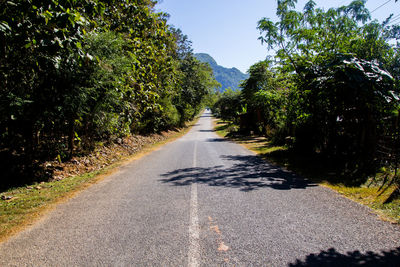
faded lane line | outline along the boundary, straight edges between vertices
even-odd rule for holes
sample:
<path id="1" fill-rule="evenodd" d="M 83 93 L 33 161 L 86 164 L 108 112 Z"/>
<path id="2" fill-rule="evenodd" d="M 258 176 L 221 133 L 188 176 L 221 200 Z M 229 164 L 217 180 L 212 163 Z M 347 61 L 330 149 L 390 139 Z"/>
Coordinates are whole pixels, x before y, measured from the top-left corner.
<path id="1" fill-rule="evenodd" d="M 197 188 L 196 177 L 192 177 L 193 181 L 191 185 L 190 213 L 189 239 L 188 265 L 190 267 L 196 267 L 200 265 L 200 259 L 199 228 L 198 211 Z M 197 143 L 195 140 L 194 145 L 193 164 L 193 168 L 197 168 Z"/>

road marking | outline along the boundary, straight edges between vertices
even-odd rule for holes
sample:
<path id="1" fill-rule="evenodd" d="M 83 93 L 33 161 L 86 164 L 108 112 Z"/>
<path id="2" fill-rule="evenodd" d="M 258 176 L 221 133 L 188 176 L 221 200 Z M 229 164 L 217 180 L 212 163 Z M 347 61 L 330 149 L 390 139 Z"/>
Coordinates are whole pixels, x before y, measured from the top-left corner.
<path id="1" fill-rule="evenodd" d="M 198 213 L 197 187 L 196 181 L 193 181 L 191 185 L 190 213 L 189 239 L 188 265 L 190 267 L 196 267 L 200 265 L 200 236 L 199 232 L 200 230 L 199 226 Z M 195 140 L 194 147 L 193 164 L 193 168 L 197 168 L 197 143 Z M 197 177 L 193 177 L 194 180 Z"/>

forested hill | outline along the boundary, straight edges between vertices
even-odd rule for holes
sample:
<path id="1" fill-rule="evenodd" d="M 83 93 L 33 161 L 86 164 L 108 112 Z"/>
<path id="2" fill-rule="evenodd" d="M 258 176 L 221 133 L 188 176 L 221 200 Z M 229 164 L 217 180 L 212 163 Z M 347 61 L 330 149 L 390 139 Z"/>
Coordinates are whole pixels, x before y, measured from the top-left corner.
<path id="1" fill-rule="evenodd" d="M 194 55 L 197 59 L 203 62 L 209 63 L 209 64 L 213 70 L 216 79 L 221 85 L 221 86 L 220 90 L 223 91 L 229 87 L 233 89 L 234 90 L 238 90 L 240 82 L 248 78 L 248 74 L 245 74 L 236 68 L 226 68 L 217 64 L 217 62 L 209 55 L 205 53 L 198 53 Z"/>

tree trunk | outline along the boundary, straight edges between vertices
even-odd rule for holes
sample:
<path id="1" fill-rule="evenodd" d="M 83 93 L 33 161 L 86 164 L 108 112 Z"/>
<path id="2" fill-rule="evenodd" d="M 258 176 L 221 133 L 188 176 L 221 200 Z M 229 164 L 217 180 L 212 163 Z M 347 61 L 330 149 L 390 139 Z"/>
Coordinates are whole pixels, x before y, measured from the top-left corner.
<path id="1" fill-rule="evenodd" d="M 68 140 L 69 156 L 68 154 L 69 159 L 71 159 L 73 155 L 74 145 L 74 139 L 75 135 L 74 126 L 74 119 L 71 119 L 69 123 L 69 129 Z"/>

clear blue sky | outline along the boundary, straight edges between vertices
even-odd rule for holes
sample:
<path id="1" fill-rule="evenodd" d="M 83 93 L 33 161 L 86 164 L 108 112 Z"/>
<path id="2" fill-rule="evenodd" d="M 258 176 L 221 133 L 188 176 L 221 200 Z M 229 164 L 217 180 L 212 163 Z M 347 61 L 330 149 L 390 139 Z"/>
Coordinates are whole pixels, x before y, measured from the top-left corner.
<path id="1" fill-rule="evenodd" d="M 257 23 L 261 18 L 266 17 L 272 19 L 276 19 L 276 0 L 165 0 L 161 0 L 159 4 L 156 6 L 156 10 L 166 12 L 170 14 L 169 24 L 181 29 L 189 38 L 192 42 L 193 48 L 195 53 L 201 52 L 210 54 L 220 65 L 227 67 L 236 67 L 245 73 L 251 65 L 265 58 L 268 54 L 266 47 L 261 45 L 261 42 L 257 39 L 260 35 L 257 29 Z M 396 16 L 400 13 L 400 1 L 392 0 L 372 13 L 372 17 L 381 21 L 387 17 L 392 13 Z M 315 0 L 317 6 L 326 8 L 348 4 L 352 0 Z M 369 0 L 367 3 L 368 10 L 372 11 L 389 0 Z M 301 9 L 308 0 L 298 0 L 297 7 Z"/>

